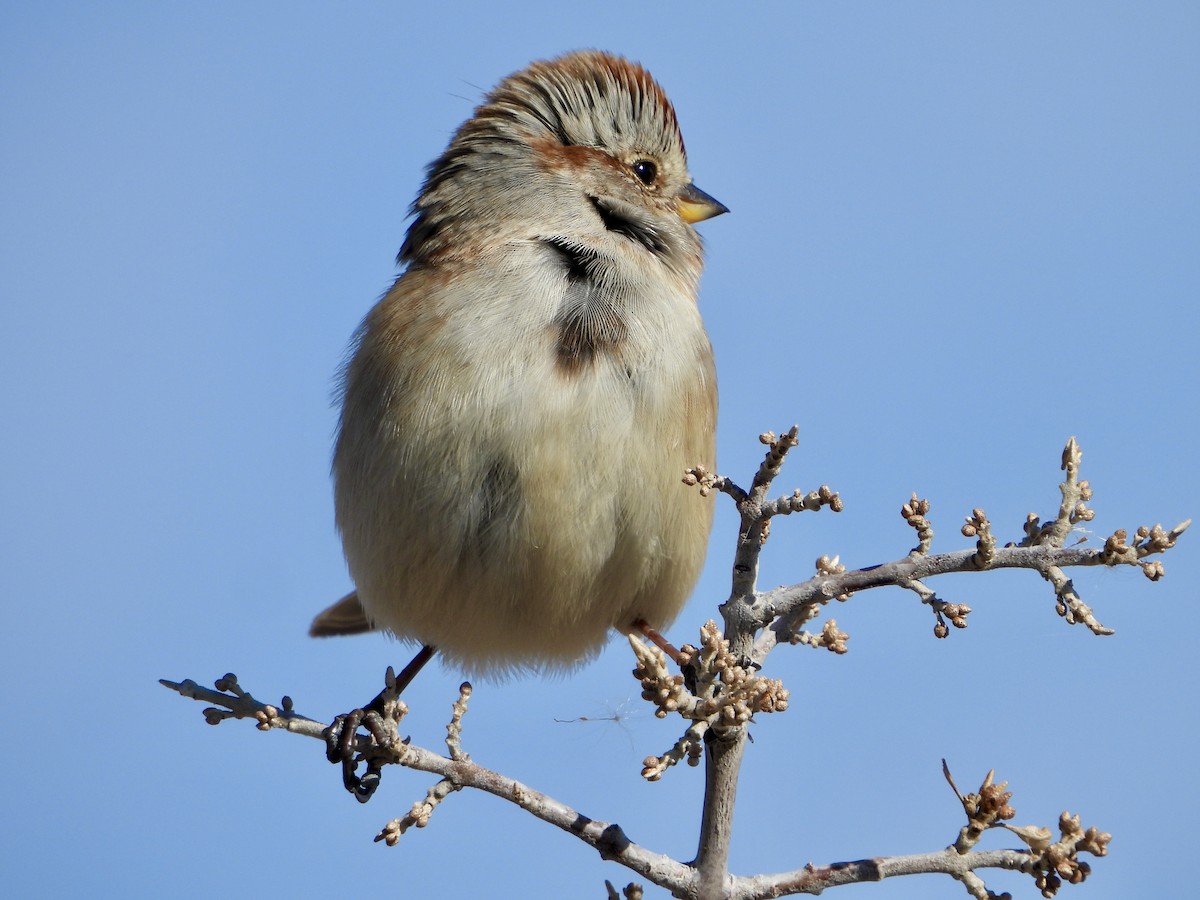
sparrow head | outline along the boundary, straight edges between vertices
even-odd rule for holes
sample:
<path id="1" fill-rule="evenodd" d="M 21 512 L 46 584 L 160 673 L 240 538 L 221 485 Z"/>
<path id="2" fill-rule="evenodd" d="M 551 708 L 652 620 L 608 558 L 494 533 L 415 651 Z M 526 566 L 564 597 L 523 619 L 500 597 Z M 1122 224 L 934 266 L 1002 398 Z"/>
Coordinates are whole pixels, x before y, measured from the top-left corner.
<path id="1" fill-rule="evenodd" d="M 684 144 L 674 109 L 661 87 L 640 65 L 600 51 L 583 51 L 533 64 L 503 80 L 456 133 L 446 151 L 430 165 L 424 186 L 413 207 L 414 218 L 398 260 L 418 265 L 447 254 L 457 256 L 475 252 L 477 240 L 536 239 L 552 236 L 585 239 L 589 233 L 618 235 L 677 269 L 699 271 L 699 240 L 690 225 L 728 210 L 691 183 Z"/>

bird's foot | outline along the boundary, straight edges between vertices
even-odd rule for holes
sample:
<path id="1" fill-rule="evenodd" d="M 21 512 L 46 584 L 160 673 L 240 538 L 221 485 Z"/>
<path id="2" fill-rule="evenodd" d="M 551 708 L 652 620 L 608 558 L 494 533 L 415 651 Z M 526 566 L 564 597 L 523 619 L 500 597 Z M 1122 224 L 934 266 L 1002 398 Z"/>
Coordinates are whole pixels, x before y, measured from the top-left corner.
<path id="1" fill-rule="evenodd" d="M 366 803 L 379 786 L 383 765 L 388 761 L 386 751 L 397 741 L 396 725 L 403 716 L 405 711 L 398 697 L 434 654 L 433 647 L 424 646 L 398 676 L 390 666 L 387 671 L 384 689 L 366 705 L 335 717 L 332 723 L 324 731 L 327 758 L 332 764 L 341 764 L 344 787 L 361 803 Z M 360 777 L 357 773 L 358 765 L 365 762 L 367 771 Z M 360 728 L 366 731 L 365 735 L 358 734 Z"/>

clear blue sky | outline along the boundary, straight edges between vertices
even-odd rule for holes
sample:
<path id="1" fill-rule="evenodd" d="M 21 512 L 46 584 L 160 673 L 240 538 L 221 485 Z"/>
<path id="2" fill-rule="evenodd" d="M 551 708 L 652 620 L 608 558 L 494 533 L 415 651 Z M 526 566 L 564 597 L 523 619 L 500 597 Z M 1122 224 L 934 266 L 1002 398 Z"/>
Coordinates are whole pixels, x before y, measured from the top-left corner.
<path id="1" fill-rule="evenodd" d="M 676 102 L 697 182 L 734 211 L 701 226 L 710 252 L 700 301 L 716 347 L 722 403 L 719 470 L 745 482 L 759 460 L 758 432 L 800 422 L 802 440 L 782 484 L 840 489 L 848 509 L 778 521 L 765 560 L 763 587 L 805 579 L 822 552 L 859 567 L 904 555 L 913 541 L 897 510 L 913 489 L 932 499 L 938 550 L 964 546 L 957 527 L 973 506 L 985 507 L 1003 540 L 1017 538 L 1026 512 L 1054 513 L 1061 445 L 1077 434 L 1096 495 L 1096 534 L 1200 514 L 1196 472 L 1200 251 L 1200 8 L 1192 2 L 655 4 L 482 3 L 447 12 L 428 4 L 45 4 L 5 4 L 0 17 L 0 408 L 2 659 L 7 737 L 0 750 L 4 881 L 10 896 L 288 896 L 603 897 L 602 879 L 628 880 L 581 845 L 488 796 L 458 795 L 394 850 L 370 842 L 377 829 L 424 794 L 429 777 L 393 770 L 367 807 L 348 798 L 317 744 L 233 722 L 214 729 L 156 678 L 212 679 L 231 669 L 262 699 L 290 693 L 303 713 L 326 718 L 366 698 L 403 649 L 379 637 L 313 643 L 304 633 L 311 615 L 349 587 L 332 518 L 329 478 L 333 377 L 355 325 L 388 283 L 422 171 L 488 86 L 530 60 L 592 45 L 647 64 Z M 1134 571 L 1076 573 L 1079 589 L 1117 636 L 1101 640 L 1056 618 L 1050 589 L 1032 572 L 942 579 L 939 593 L 975 607 L 969 630 L 935 642 L 931 618 L 910 593 L 873 591 L 834 611 L 852 638 L 848 657 L 783 648 L 769 662 L 794 691 L 791 711 L 759 722 L 744 772 L 732 866 L 741 874 L 865 856 L 933 850 L 954 840 L 961 814 L 938 769 L 944 755 L 965 788 L 994 766 L 1014 787 L 1019 823 L 1052 824 L 1064 806 L 1117 836 L 1080 897 L 1185 896 L 1194 841 L 1179 824 L 1200 801 L 1195 775 L 1199 535 L 1187 536 L 1156 586 Z M 640 783 L 640 759 L 669 747 L 680 725 L 656 720 L 638 700 L 628 651 L 618 644 L 570 679 L 478 685 L 464 740 L 472 755 L 677 858 L 693 853 L 701 772 L 674 771 L 659 785 Z M 723 501 L 704 580 L 670 635 L 687 641 L 727 592 L 735 517 Z M 416 741 L 438 746 L 459 675 L 436 666 L 409 693 Z M 838 897 L 963 897 L 948 878 L 841 889 Z M 1028 879 L 991 875 L 991 887 L 1036 897 Z"/>

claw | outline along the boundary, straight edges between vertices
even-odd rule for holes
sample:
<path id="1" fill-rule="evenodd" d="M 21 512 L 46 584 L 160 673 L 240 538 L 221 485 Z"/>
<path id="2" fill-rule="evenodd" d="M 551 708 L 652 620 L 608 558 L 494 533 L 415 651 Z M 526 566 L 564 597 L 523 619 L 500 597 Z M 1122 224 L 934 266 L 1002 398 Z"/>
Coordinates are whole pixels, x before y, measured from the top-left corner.
<path id="1" fill-rule="evenodd" d="M 389 666 L 384 689 L 367 704 L 348 713 L 336 716 L 331 724 L 323 731 L 326 758 L 330 763 L 342 765 L 343 786 L 361 803 L 367 803 L 380 784 L 383 763 L 377 759 L 367 759 L 367 770 L 361 778 L 357 774 L 357 765 L 367 757 L 356 750 L 359 728 L 365 728 L 368 733 L 367 739 L 373 746 L 382 747 L 387 737 L 387 730 L 384 724 L 385 715 L 394 709 L 396 699 L 434 654 L 434 648 L 425 645 L 397 676 Z"/>

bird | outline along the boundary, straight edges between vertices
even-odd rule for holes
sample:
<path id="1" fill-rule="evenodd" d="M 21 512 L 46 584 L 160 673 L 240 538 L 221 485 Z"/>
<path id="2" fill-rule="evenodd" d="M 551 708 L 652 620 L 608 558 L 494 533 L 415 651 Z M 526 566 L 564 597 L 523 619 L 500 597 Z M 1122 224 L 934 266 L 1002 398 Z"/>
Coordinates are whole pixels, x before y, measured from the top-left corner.
<path id="1" fill-rule="evenodd" d="M 695 586 L 705 557 L 713 517 L 712 500 L 680 483 L 689 467 L 714 467 L 717 390 L 713 351 L 696 302 L 704 249 L 694 225 L 729 209 L 693 184 L 674 107 L 661 87 L 639 63 L 592 49 L 533 63 L 500 81 L 427 168 L 396 263 L 404 270 L 362 321 L 340 377 L 341 408 L 332 465 L 336 518 L 354 591 L 315 617 L 309 633 L 321 637 L 381 630 L 422 648 L 408 668 L 414 674 L 434 654 L 474 676 L 570 670 L 595 655 L 613 633 L 663 629 L 675 618 Z"/>

